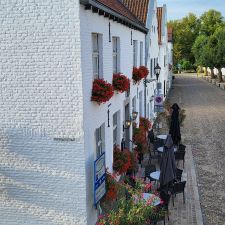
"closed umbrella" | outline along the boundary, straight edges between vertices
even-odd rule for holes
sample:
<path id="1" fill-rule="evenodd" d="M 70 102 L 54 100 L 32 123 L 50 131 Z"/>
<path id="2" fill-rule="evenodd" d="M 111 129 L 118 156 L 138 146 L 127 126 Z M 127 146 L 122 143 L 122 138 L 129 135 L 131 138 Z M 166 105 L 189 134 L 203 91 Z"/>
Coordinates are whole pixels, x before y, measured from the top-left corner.
<path id="1" fill-rule="evenodd" d="M 180 127 L 179 116 L 179 111 L 180 109 L 177 103 L 173 104 L 171 108 L 172 108 L 173 111 L 171 116 L 171 120 L 169 134 L 171 134 L 171 135 L 174 145 L 178 145 L 181 139 Z"/>
<path id="2" fill-rule="evenodd" d="M 160 166 L 160 185 L 161 187 L 166 185 L 170 182 L 174 180 L 176 176 L 176 166 L 174 152 L 173 142 L 171 136 L 172 135 L 168 135 L 165 144 L 164 149 Z"/>

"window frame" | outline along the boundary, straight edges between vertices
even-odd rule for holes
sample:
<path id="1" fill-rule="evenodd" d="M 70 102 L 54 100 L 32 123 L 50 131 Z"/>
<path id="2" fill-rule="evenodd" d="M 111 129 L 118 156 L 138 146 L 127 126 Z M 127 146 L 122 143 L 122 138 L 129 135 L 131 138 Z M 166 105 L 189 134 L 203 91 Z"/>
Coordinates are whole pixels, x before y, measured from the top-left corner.
<path id="1" fill-rule="evenodd" d="M 101 156 L 102 153 L 105 152 L 105 123 L 102 124 L 102 125 L 95 130 L 95 134 L 96 148 L 96 157 L 97 159 L 100 155 Z"/>
<path id="2" fill-rule="evenodd" d="M 98 79 L 103 78 L 103 61 L 102 50 L 103 46 L 102 39 L 103 41 L 102 34 L 98 33 L 92 33 L 92 65 L 93 75 L 94 79 Z M 95 42 L 94 38 L 96 38 L 96 43 Z M 96 67 L 96 71 L 95 73 L 95 69 Z M 94 45 L 96 44 L 96 46 Z M 96 49 L 94 48 L 96 47 Z M 96 61 L 96 65 L 95 63 Z"/>
<path id="3" fill-rule="evenodd" d="M 138 66 L 138 61 L 137 63 L 138 55 L 138 41 L 137 40 L 133 40 L 133 66 L 136 67 Z"/>
<path id="4" fill-rule="evenodd" d="M 113 65 L 113 74 L 115 73 L 119 73 L 120 71 L 120 38 L 115 36 L 113 36 L 112 39 L 112 49 Z M 114 67 L 114 57 L 116 60 L 115 59 L 116 65 L 115 63 L 116 67 L 115 69 Z M 114 50 L 115 48 L 115 52 Z"/>

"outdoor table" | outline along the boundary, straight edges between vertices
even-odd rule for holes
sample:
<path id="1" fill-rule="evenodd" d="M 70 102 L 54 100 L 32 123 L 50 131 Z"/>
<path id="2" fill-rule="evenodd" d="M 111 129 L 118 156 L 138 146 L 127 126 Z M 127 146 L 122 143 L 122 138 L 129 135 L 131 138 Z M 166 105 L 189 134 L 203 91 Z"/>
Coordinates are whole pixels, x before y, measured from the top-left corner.
<path id="1" fill-rule="evenodd" d="M 157 147 L 157 151 L 161 153 L 163 153 L 164 149 L 164 147 L 159 147 L 158 149 Z M 174 152 L 178 151 L 177 150 L 177 148 L 174 148 Z"/>
<path id="2" fill-rule="evenodd" d="M 159 180 L 160 175 L 160 171 L 157 171 L 150 173 L 150 177 L 154 179 L 155 180 Z"/>
<path id="3" fill-rule="evenodd" d="M 151 198 L 153 198 L 151 204 L 152 206 L 156 206 L 160 204 L 160 198 L 157 196 L 153 194 L 149 193 L 143 193 L 143 199 L 147 201 Z"/>
<path id="4" fill-rule="evenodd" d="M 158 140 L 159 139 L 166 140 L 167 139 L 167 135 L 161 134 L 162 135 L 157 135 Z"/>

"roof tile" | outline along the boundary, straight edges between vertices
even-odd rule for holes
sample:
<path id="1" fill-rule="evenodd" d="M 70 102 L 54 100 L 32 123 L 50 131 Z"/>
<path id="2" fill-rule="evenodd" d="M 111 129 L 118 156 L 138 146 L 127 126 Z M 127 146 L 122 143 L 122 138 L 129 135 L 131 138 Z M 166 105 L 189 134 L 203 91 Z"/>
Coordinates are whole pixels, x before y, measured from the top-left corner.
<path id="1" fill-rule="evenodd" d="M 149 1 L 151 0 L 122 0 L 122 1 L 127 8 L 143 23 L 146 24 L 147 19 L 148 9 Z"/>
<path id="2" fill-rule="evenodd" d="M 134 13 L 133 15 L 133 12 L 127 7 L 122 3 L 122 0 L 98 0 L 96 1 L 104 5 L 109 8 L 133 21 L 142 25 L 143 25 L 138 19 Z"/>
<path id="3" fill-rule="evenodd" d="M 161 44 L 162 42 L 162 19 L 163 11 L 163 7 L 157 7 L 157 14 L 158 28 L 158 43 Z"/>

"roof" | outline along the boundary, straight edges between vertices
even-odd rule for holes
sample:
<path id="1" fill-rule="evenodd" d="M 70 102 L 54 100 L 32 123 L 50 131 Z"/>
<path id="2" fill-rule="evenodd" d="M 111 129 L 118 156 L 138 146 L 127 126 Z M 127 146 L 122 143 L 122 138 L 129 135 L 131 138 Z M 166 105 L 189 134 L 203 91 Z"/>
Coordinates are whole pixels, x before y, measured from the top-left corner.
<path id="1" fill-rule="evenodd" d="M 109 19 L 113 19 L 113 20 L 123 24 L 128 27 L 136 29 L 146 33 L 148 32 L 148 30 L 145 26 L 145 24 L 141 21 L 123 4 L 122 0 L 80 0 L 80 3 L 84 5 L 86 10 L 91 10 L 95 13 L 99 13 L 97 14 L 102 15 L 105 17 L 109 17 Z"/>
<path id="2" fill-rule="evenodd" d="M 163 7 L 157 7 L 157 14 L 158 28 L 158 43 L 161 44 L 162 42 L 162 21 L 163 11 Z"/>
<path id="3" fill-rule="evenodd" d="M 119 0 L 96 0 L 100 3 L 106 6 L 120 14 L 126 17 L 135 22 L 140 23 L 140 22 L 130 10 Z"/>
<path id="4" fill-rule="evenodd" d="M 122 1 L 127 8 L 143 23 L 146 24 L 148 11 L 149 1 L 151 0 L 122 0 Z"/>
<path id="5" fill-rule="evenodd" d="M 167 30 L 168 38 L 168 42 L 173 42 L 173 31 L 172 27 L 168 27 Z"/>

